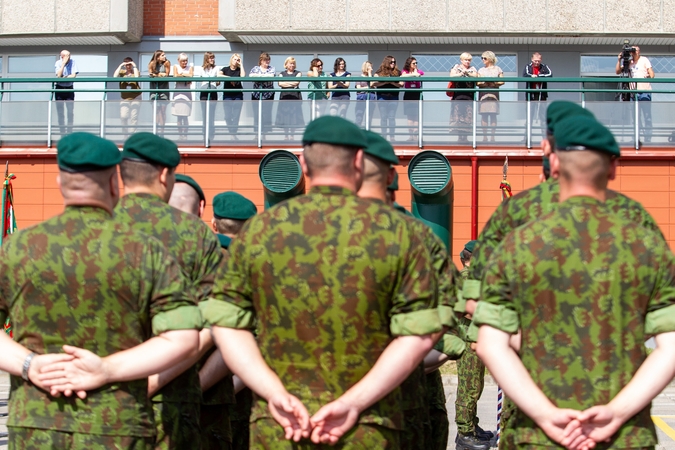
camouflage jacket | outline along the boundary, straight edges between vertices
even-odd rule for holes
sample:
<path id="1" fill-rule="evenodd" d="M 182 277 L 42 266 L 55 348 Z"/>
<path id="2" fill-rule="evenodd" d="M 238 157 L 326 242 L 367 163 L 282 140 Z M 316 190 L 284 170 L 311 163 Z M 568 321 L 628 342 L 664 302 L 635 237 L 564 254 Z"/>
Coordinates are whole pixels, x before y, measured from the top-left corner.
<path id="1" fill-rule="evenodd" d="M 335 187 L 315 187 L 307 195 L 290 199 L 249 220 L 230 247 L 230 257 L 224 277 L 219 277 L 204 312 L 212 325 L 235 328 L 253 329 L 257 321 L 258 340 L 263 357 L 291 393 L 298 396 L 312 415 L 322 406 L 340 396 L 367 373 L 393 338 L 402 335 L 425 335 L 442 330 L 437 307 L 437 279 L 427 245 L 421 240 L 421 222 L 408 221 L 397 211 L 381 203 L 359 198 L 347 190 Z M 361 414 L 359 421 L 400 429 L 402 422 L 400 389 L 398 388 Z M 252 418 L 269 417 L 265 403 L 259 400 L 253 409 Z"/>
<path id="2" fill-rule="evenodd" d="M 201 219 L 172 207 L 155 195 L 149 194 L 128 194 L 123 197 L 115 209 L 115 220 L 159 239 L 176 259 L 181 267 L 185 276 L 192 285 L 191 293 L 200 303 L 210 295 L 217 267 L 221 263 L 222 255 L 218 241 L 215 235 Z M 201 402 L 201 391 L 196 367 L 192 367 L 163 387 L 152 401 L 190 402 L 195 403 Z M 234 402 L 233 391 L 228 402 Z"/>
<path id="3" fill-rule="evenodd" d="M 486 224 L 479 237 L 472 255 L 468 278 L 464 283 L 462 295 L 464 299 L 478 299 L 480 291 L 480 281 L 484 270 L 492 252 L 497 246 L 511 231 L 556 209 L 559 203 L 559 184 L 556 179 L 551 178 L 546 181 L 516 195 L 501 203 Z M 632 222 L 661 233 L 656 222 L 640 203 L 616 191 L 607 190 L 606 203 L 610 209 Z"/>
<path id="4" fill-rule="evenodd" d="M 646 357 L 644 342 L 649 335 L 675 331 L 675 324 L 670 318 L 675 312 L 675 258 L 663 242 L 661 235 L 615 213 L 610 206 L 589 197 L 572 197 L 558 206 L 557 210 L 510 233 L 495 250 L 485 270 L 480 301 L 473 319 L 476 325 L 488 325 L 512 334 L 522 329 L 521 359 L 537 386 L 559 407 L 581 409 L 609 402 L 631 379 Z M 623 425 L 612 442 L 613 448 L 654 446 L 658 441 L 647 407 Z M 531 419 L 524 418 L 514 423 L 518 442 L 550 446 L 554 445 Z"/>
<path id="5" fill-rule="evenodd" d="M 30 228 L 17 232 L 5 241 L 0 251 L 0 320 L 11 314 L 14 328 L 14 339 L 35 353 L 61 352 L 64 344 L 74 345 L 104 356 L 139 345 L 154 335 L 170 330 L 201 328 L 201 317 L 193 298 L 185 294 L 187 285 L 179 266 L 160 242 L 146 235 L 116 224 L 105 210 L 95 207 L 69 207 L 62 214 Z M 151 436 L 155 433 L 151 407 L 147 397 L 147 380 L 115 383 L 90 392 L 84 401 L 74 397 L 54 398 L 18 377 L 12 376 L 8 426 L 58 430 L 77 433 L 134 436 Z"/>

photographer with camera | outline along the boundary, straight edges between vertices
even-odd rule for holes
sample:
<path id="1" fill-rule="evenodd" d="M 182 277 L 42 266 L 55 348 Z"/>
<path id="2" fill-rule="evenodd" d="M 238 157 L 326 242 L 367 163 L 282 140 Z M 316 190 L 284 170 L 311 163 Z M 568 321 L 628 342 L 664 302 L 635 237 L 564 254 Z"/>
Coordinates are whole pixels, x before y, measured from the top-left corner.
<path id="1" fill-rule="evenodd" d="M 615 68 L 616 74 L 625 74 L 632 78 L 638 79 L 643 78 L 654 78 L 654 72 L 651 64 L 648 58 L 640 55 L 640 49 L 637 45 L 632 47 L 625 45 L 623 50 L 618 56 L 618 60 Z M 652 128 L 651 103 L 645 103 L 640 105 L 641 127 L 643 131 L 645 143 L 650 143 L 652 134 Z M 642 92 L 631 95 L 631 100 L 647 102 L 651 102 L 651 93 L 646 92 Z M 645 82 L 640 83 L 630 83 L 630 89 L 647 90 L 651 90 L 651 83 Z"/>

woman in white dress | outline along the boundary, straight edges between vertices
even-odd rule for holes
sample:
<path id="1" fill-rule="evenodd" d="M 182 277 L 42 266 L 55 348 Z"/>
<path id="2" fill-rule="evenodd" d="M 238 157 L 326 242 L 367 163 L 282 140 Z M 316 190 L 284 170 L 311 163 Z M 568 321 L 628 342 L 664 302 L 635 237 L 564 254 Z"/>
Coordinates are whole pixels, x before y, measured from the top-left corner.
<path id="1" fill-rule="evenodd" d="M 172 114 L 177 117 L 177 124 L 179 136 L 179 140 L 187 140 L 189 121 L 189 117 L 191 113 L 192 95 L 190 92 L 176 92 L 173 96 Z M 192 62 L 188 67 L 188 56 L 184 53 L 180 53 L 178 59 L 178 64 L 173 66 L 173 76 L 178 78 L 181 77 L 193 77 L 194 69 Z M 191 89 L 192 82 L 177 81 L 175 84 L 176 89 Z"/>

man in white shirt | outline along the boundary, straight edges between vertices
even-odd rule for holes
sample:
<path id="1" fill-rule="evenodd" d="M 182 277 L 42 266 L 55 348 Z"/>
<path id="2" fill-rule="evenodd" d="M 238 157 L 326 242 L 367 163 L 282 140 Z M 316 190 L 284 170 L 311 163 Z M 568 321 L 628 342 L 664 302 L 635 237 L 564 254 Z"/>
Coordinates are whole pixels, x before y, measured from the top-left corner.
<path id="1" fill-rule="evenodd" d="M 634 51 L 631 52 L 632 60 L 629 67 L 631 78 L 637 79 L 640 78 L 654 78 L 654 72 L 651 63 L 648 58 L 640 56 L 640 47 L 634 46 Z M 640 104 L 641 126 L 644 136 L 645 143 L 650 143 L 652 134 L 652 128 L 651 103 Z M 631 99 L 639 101 L 651 102 L 651 93 L 645 92 L 634 93 Z M 630 83 L 630 88 L 640 90 L 651 90 L 651 83 L 645 82 L 639 83 Z M 618 60 L 616 66 L 616 74 L 622 73 L 622 54 L 619 54 Z"/>
<path id="2" fill-rule="evenodd" d="M 72 133 L 74 114 L 74 105 L 73 103 L 75 96 L 74 92 L 60 92 L 56 91 L 55 95 L 57 114 L 60 131 L 61 136 Z M 57 78 L 75 78 L 79 71 L 68 50 L 63 50 L 60 54 L 60 59 L 55 62 L 55 74 Z M 73 81 L 64 81 L 55 82 L 55 89 L 62 89 L 73 90 Z M 64 105 L 67 110 L 67 126 L 65 122 L 64 109 Z"/>

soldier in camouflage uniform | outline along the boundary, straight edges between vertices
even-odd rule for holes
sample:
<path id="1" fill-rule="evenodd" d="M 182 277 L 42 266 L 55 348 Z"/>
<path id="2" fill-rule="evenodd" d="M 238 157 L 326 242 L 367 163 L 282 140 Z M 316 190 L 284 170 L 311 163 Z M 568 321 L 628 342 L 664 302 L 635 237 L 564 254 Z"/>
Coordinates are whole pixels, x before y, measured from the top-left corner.
<path id="1" fill-rule="evenodd" d="M 481 286 L 481 299 L 476 308 L 473 322 L 479 326 L 478 352 L 503 389 L 518 406 L 511 424 L 514 429 L 513 448 L 522 444 L 552 446 L 556 444 L 591 446 L 598 448 L 653 448 L 657 442 L 655 429 L 650 417 L 650 401 L 672 380 L 675 355 L 675 324 L 671 319 L 675 311 L 675 259 L 659 233 L 615 212 L 605 199 L 607 182 L 615 177 L 619 148 L 610 132 L 594 120 L 578 116 L 560 120 L 554 131 L 556 150 L 551 156 L 551 174 L 558 174 L 560 204 L 556 210 L 509 233 L 496 248 L 487 264 Z M 509 346 L 509 336 L 521 330 L 520 356 Z M 657 347 L 648 358 L 643 343 L 649 335 L 656 335 Z"/>
<path id="2" fill-rule="evenodd" d="M 445 314 L 456 301 L 456 291 L 455 286 L 458 274 L 450 259 L 445 246 L 429 227 L 425 227 L 425 240 L 434 259 L 434 266 L 445 290 L 439 292 L 439 306 L 443 324 L 453 331 L 444 335 L 425 360 L 402 384 L 404 419 L 404 429 L 401 435 L 401 449 L 446 449 L 449 425 L 445 403 L 445 397 L 438 367 L 449 359 L 456 359 L 464 352 L 465 344 L 455 333 L 456 320 L 453 313 Z M 364 181 L 357 195 L 391 205 L 393 198 L 389 193 L 398 189 L 397 175 L 391 164 L 399 164 L 392 145 L 377 133 L 366 131 L 368 145 L 364 151 Z M 408 212 L 409 220 L 415 220 Z M 443 400 L 439 402 L 435 401 L 439 396 Z M 427 379 L 433 383 L 427 386 Z"/>
<path id="3" fill-rule="evenodd" d="M 175 178 L 175 170 L 181 159 L 175 143 L 149 133 L 138 133 L 127 139 L 122 153 L 121 176 L 125 186 L 125 195 L 115 209 L 115 216 L 117 221 L 158 238 L 178 261 L 186 278 L 191 282 L 194 295 L 200 303 L 210 295 L 216 271 L 223 258 L 217 239 L 205 223 L 193 215 L 185 213 L 168 205 Z M 150 378 L 150 386 L 157 428 L 157 439 L 156 448 L 161 450 L 187 448 L 200 449 L 200 413 L 201 391 L 196 363 L 201 356 L 213 346 L 209 329 L 204 329 L 200 334 L 200 352 L 192 358 L 186 358 L 181 364 L 162 374 Z M 234 403 L 234 392 L 231 384 L 223 383 L 220 402 Z M 231 442 L 231 433 L 228 420 L 223 420 L 221 431 L 225 441 Z"/>
<path id="4" fill-rule="evenodd" d="M 145 234 L 120 226 L 113 221 L 113 208 L 119 197 L 116 166 L 120 160 L 120 152 L 112 142 L 84 133 L 75 133 L 61 139 L 58 146 L 59 185 L 67 208 L 62 214 L 13 235 L 4 242 L 0 254 L 0 322 L 10 313 L 14 320 L 16 343 L 4 335 L 0 338 L 1 368 L 12 374 L 8 424 L 10 449 L 89 449 L 96 448 L 151 449 L 155 434 L 151 405 L 147 397 L 147 376 L 178 362 L 196 348 L 201 316 L 194 300 L 185 294 L 187 284 L 177 263 L 158 241 Z M 68 361 L 41 368 L 44 373 L 37 375 L 44 353 L 61 351 L 63 345 Z M 104 370 L 105 376 L 90 377 L 78 371 L 79 363 Z M 78 391 L 78 396 L 57 398 L 48 394 L 51 386 L 52 393 Z"/>
<path id="5" fill-rule="evenodd" d="M 478 424 L 480 420 L 477 416 L 477 404 L 484 387 L 485 366 L 477 355 L 475 351 L 468 348 L 457 362 L 457 372 L 458 380 L 455 407 L 455 419 L 457 430 L 455 441 L 457 449 L 486 450 L 491 446 L 490 441 L 493 437 L 493 433 L 484 431 Z M 467 280 L 472 254 L 477 241 L 473 240 L 467 243 L 460 254 L 460 259 L 464 268 L 460 271 L 462 279 Z M 460 325 L 465 335 L 471 323 L 471 319 L 465 316 L 460 319 Z"/>
<path id="6" fill-rule="evenodd" d="M 213 198 L 213 212 L 212 225 L 225 256 L 230 256 L 227 251 L 232 240 L 239 232 L 247 220 L 254 216 L 257 212 L 256 206 L 249 200 L 237 193 L 231 191 L 218 194 Z M 236 396 L 234 405 L 230 405 L 229 414 L 232 431 L 232 450 L 248 450 L 250 440 L 250 428 L 249 424 L 252 404 L 252 393 L 237 376 L 232 377 Z M 220 351 L 216 349 L 200 369 L 200 382 L 207 398 L 211 388 L 212 380 L 230 373 L 222 358 Z M 217 419 L 212 415 L 210 421 L 217 423 Z M 202 415 L 204 418 L 204 406 Z"/>
<path id="7" fill-rule="evenodd" d="M 301 164 L 310 181 L 310 193 L 284 202 L 249 220 L 232 244 L 224 282 L 215 285 L 213 298 L 204 310 L 212 325 L 214 336 L 226 362 L 257 394 L 251 418 L 251 448 L 296 448 L 284 438 L 298 440 L 309 436 L 311 412 L 311 443 L 338 444 L 336 448 L 399 448 L 399 432 L 402 422 L 400 383 L 417 367 L 442 328 L 437 305 L 438 282 L 427 247 L 420 238 L 424 230 L 390 207 L 355 196 L 363 176 L 363 149 L 367 143 L 362 130 L 340 117 L 325 116 L 309 124 L 303 137 L 304 149 Z M 259 348 L 251 334 L 257 322 Z M 312 445 L 304 438 L 299 449 Z"/>
<path id="8" fill-rule="evenodd" d="M 176 174 L 175 181 L 168 204 L 173 207 L 187 213 L 201 218 L 205 209 L 206 201 L 204 193 L 199 184 L 190 176 L 182 174 Z"/>
<path id="9" fill-rule="evenodd" d="M 557 179 L 551 178 L 544 182 L 513 196 L 500 204 L 488 221 L 480 234 L 472 256 L 472 261 L 467 280 L 464 282 L 463 297 L 467 302 L 467 312 L 472 313 L 475 307 L 475 302 L 480 296 L 480 280 L 491 253 L 509 232 L 527 223 L 553 211 L 558 207 L 559 187 Z M 610 209 L 633 222 L 655 231 L 661 234 L 657 224 L 641 204 L 618 192 L 607 189 L 605 202 Z M 541 143 L 545 158 L 549 156 L 554 144 L 553 133 L 558 122 L 568 117 L 579 116 L 594 120 L 593 114 L 580 106 L 566 101 L 555 101 L 547 108 L 547 123 L 549 138 Z M 501 431 L 500 445 L 507 447 L 511 435 L 509 422 L 514 413 L 515 409 L 509 399 L 505 396 L 500 427 Z M 476 341 L 476 330 L 470 330 L 468 340 Z"/>

